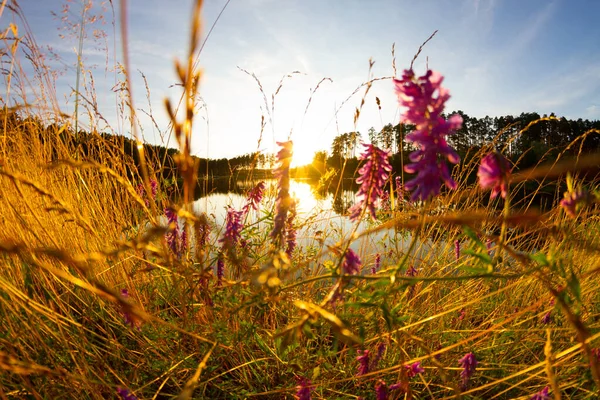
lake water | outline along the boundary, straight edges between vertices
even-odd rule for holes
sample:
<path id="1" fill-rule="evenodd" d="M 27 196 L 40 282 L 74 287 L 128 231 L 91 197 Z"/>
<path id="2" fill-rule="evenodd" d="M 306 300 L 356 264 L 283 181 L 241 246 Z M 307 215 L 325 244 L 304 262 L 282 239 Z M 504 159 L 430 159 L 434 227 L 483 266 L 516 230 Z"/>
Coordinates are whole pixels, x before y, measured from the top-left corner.
<path id="1" fill-rule="evenodd" d="M 352 206 L 356 200 L 356 193 L 351 184 L 344 185 L 350 189 L 340 188 L 337 194 L 333 191 L 319 191 L 307 181 L 292 180 L 290 184 L 290 195 L 297 200 L 297 218 L 296 223 L 300 228 L 297 233 L 299 249 L 304 249 L 309 246 L 322 247 L 322 243 L 326 245 L 333 245 L 341 240 L 348 239 L 356 227 L 346 215 L 348 208 Z M 352 243 L 351 248 L 359 254 L 365 266 L 373 265 L 376 253 L 382 254 L 382 265 L 391 264 L 398 261 L 390 258 L 393 249 L 395 254 L 402 254 L 408 249 L 411 239 L 409 232 L 397 232 L 391 229 L 359 238 Z M 246 191 L 257 183 L 235 182 L 234 189 L 228 192 L 216 190 L 194 201 L 194 211 L 205 212 L 218 228 L 224 226 L 228 205 L 240 211 L 246 201 Z M 266 184 L 265 196 L 260 206 L 262 210 L 272 210 L 276 195 L 276 181 L 270 179 Z M 425 260 L 432 250 L 430 241 L 419 244 L 413 251 L 414 265 L 419 266 L 419 260 Z M 366 218 L 358 226 L 357 233 L 376 227 L 380 223 Z M 251 216 L 255 221 L 257 217 L 254 212 Z M 270 229 L 270 225 L 263 228 Z"/>

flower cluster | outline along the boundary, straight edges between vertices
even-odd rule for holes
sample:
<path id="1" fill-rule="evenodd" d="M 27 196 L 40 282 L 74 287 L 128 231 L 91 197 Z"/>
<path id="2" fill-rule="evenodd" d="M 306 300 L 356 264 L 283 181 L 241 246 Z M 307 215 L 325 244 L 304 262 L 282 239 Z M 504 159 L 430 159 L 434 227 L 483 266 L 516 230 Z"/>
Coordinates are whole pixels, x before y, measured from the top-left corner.
<path id="1" fill-rule="evenodd" d="M 506 198 L 508 188 L 508 184 L 511 171 L 511 166 L 509 161 L 502 155 L 496 152 L 491 152 L 482 159 L 477 173 L 480 186 L 484 189 L 492 189 L 492 192 L 490 196 L 493 200 L 499 193 L 504 198 Z"/>
<path id="2" fill-rule="evenodd" d="M 246 203 L 242 209 L 245 216 L 251 210 L 249 209 L 254 209 L 255 211 L 259 211 L 259 205 L 263 198 L 263 194 L 265 189 L 265 182 L 261 181 L 253 188 L 248 192 L 247 196 Z"/>
<path id="3" fill-rule="evenodd" d="M 360 186 L 357 196 L 359 200 L 356 204 L 349 209 L 351 221 L 357 221 L 363 214 L 366 209 L 374 220 L 376 217 L 375 205 L 377 201 L 383 194 L 383 188 L 388 178 L 392 168 L 389 162 L 389 152 L 382 150 L 371 144 L 364 144 L 365 150 L 358 158 L 362 160 L 367 160 L 365 164 L 359 169 L 359 177 L 355 180 Z"/>
<path id="4" fill-rule="evenodd" d="M 428 70 L 425 75 L 417 77 L 411 69 L 404 71 L 402 78 L 393 80 L 400 105 L 408 108 L 401 118 L 402 122 L 416 125 L 416 129 L 406 136 L 406 141 L 414 144 L 418 149 L 409 155 L 411 163 L 404 167 L 405 172 L 418 175 L 405 184 L 405 189 L 412 191 L 411 200 L 420 200 L 424 201 L 438 194 L 440 189 L 440 180 L 444 182 L 449 189 L 456 189 L 456 183 L 452 178 L 444 158 L 453 164 L 457 164 L 461 160 L 453 148 L 446 142 L 446 136 L 451 134 L 462 126 L 462 117 L 455 115 L 446 120 L 442 115 L 446 102 L 450 97 L 448 90 L 441 86 L 443 78 L 439 73 Z"/>
<path id="5" fill-rule="evenodd" d="M 408 365 L 404 365 L 405 369 L 407 370 L 407 374 L 408 378 L 411 378 L 419 374 L 424 372 L 424 368 L 421 367 L 421 365 L 420 360 L 416 362 Z"/>
<path id="6" fill-rule="evenodd" d="M 399 203 L 400 202 L 404 199 L 404 189 L 402 184 L 402 180 L 401 176 L 396 176 L 395 179 L 396 195 Z"/>
<path id="7" fill-rule="evenodd" d="M 173 229 L 166 233 L 165 236 L 168 245 L 174 254 L 178 254 L 178 245 L 179 233 L 178 218 L 177 214 L 173 209 L 169 208 L 165 208 L 164 211 L 166 217 L 169 225 L 174 225 Z"/>
<path id="8" fill-rule="evenodd" d="M 359 366 L 357 375 L 360 376 L 369 373 L 370 362 L 369 361 L 369 350 L 359 350 L 357 351 L 359 355 L 355 358 L 359 362 Z"/>
<path id="9" fill-rule="evenodd" d="M 149 182 L 150 184 L 151 194 L 151 198 L 155 200 L 158 190 L 158 182 L 153 178 L 151 178 Z M 146 193 L 145 188 L 143 183 L 139 183 L 137 187 L 137 191 L 141 198 L 145 197 Z M 149 203 L 148 199 L 145 199 L 145 203 L 148 207 Z"/>
<path id="10" fill-rule="evenodd" d="M 371 269 L 371 274 L 375 275 L 377 271 L 378 270 L 379 270 L 381 262 L 381 254 L 379 253 L 377 253 L 375 257 L 375 261 L 374 265 Z"/>
<path id="11" fill-rule="evenodd" d="M 476 369 L 478 362 L 475 356 L 472 352 L 468 352 L 464 357 L 459 360 L 462 370 L 460 374 L 462 380 L 461 385 L 461 390 L 466 390 L 468 387 L 470 378 L 474 373 Z"/>
<path id="12" fill-rule="evenodd" d="M 549 388 L 550 387 L 546 386 L 539 392 L 533 395 L 530 399 L 531 400 L 550 400 L 551 398 L 549 394 Z"/>
<path id="13" fill-rule="evenodd" d="M 456 260 L 458 261 L 460 257 L 460 242 L 459 240 L 455 240 L 454 242 L 454 246 L 455 256 Z"/>
<path id="14" fill-rule="evenodd" d="M 276 200 L 276 208 L 273 228 L 270 235 L 277 248 L 282 245 L 285 237 L 285 223 L 287 219 L 287 214 L 292 202 L 292 199 L 289 193 L 290 183 L 289 169 L 293 153 L 293 141 L 276 142 L 281 148 L 277 154 L 278 167 L 273 172 L 274 176 L 278 181 L 278 192 Z"/>
<path id="15" fill-rule="evenodd" d="M 311 381 L 305 378 L 297 378 L 297 382 L 298 384 L 296 387 L 296 398 L 299 400 L 311 400 L 311 393 L 313 389 L 311 386 Z"/>
<path id="16" fill-rule="evenodd" d="M 587 191 L 582 189 L 572 191 L 568 191 L 564 193 L 564 198 L 560 201 L 560 205 L 564 210 L 566 214 L 575 219 L 579 210 L 590 204 L 594 202 L 594 196 Z"/>
<path id="17" fill-rule="evenodd" d="M 357 275 L 360 271 L 362 262 L 356 253 L 352 249 L 348 248 L 344 256 L 344 260 L 342 264 L 342 269 L 343 273 L 353 275 Z"/>
<path id="18" fill-rule="evenodd" d="M 137 400 L 138 398 L 130 392 L 130 390 L 123 388 L 118 387 L 117 389 L 117 393 L 120 397 L 123 400 Z"/>
<path id="19" fill-rule="evenodd" d="M 230 205 L 227 210 L 225 225 L 226 225 L 225 230 L 223 237 L 219 240 L 223 245 L 223 247 L 230 250 L 234 248 L 238 243 L 240 239 L 243 226 L 242 220 L 243 216 L 243 211 L 237 211 L 233 208 Z"/>

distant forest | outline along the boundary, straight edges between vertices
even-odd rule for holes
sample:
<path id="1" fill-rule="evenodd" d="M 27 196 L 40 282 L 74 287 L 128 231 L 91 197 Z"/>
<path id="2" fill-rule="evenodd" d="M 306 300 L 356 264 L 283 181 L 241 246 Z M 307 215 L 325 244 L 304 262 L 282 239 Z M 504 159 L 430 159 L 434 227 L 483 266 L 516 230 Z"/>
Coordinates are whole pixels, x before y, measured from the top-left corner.
<path id="1" fill-rule="evenodd" d="M 463 119 L 463 127 L 448 138 L 448 142 L 455 148 L 461 157 L 461 163 L 465 163 L 483 146 L 493 143 L 520 169 L 534 166 L 543 158 L 551 161 L 570 144 L 577 140 L 576 144 L 570 147 L 566 154 L 574 156 L 580 153 L 588 153 L 600 150 L 600 122 L 580 119 L 574 120 L 530 113 L 522 113 L 518 116 L 482 117 L 471 117 L 461 111 L 447 114 L 460 114 Z M 415 127 L 404 124 L 387 124 L 379 131 L 372 128 L 364 135 L 358 132 L 347 132 L 334 138 L 329 151 L 316 151 L 312 164 L 292 169 L 291 176 L 318 179 L 324 174 L 337 175 L 338 179 L 352 177 L 360 164 L 358 157 L 361 150 L 360 142 L 367 141 L 392 152 L 391 162 L 395 175 L 402 172 L 402 163 L 408 161 L 408 154 L 414 149 L 404 139 Z M 107 150 L 113 156 L 122 158 L 128 175 L 135 180 L 139 175 L 139 160 L 135 141 L 120 135 L 81 131 L 77 133 L 65 125 L 47 124 L 35 117 L 23 117 L 16 113 L 9 113 L 7 117 L 7 132 L 16 129 L 40 140 L 43 145 L 57 149 L 61 146 L 69 146 L 80 159 L 101 162 L 105 159 Z M 231 158 L 210 159 L 193 157 L 198 161 L 198 179 L 220 179 L 270 178 L 275 159 L 273 154 L 253 152 Z M 158 145 L 145 144 L 144 148 L 151 172 L 159 179 L 173 182 L 177 180 L 176 161 L 178 150 Z M 58 153 L 54 152 L 50 162 L 58 158 Z M 524 134 L 519 133 L 532 123 Z M 595 128 L 587 137 L 581 137 Z M 404 173 L 406 180 L 411 177 Z"/>

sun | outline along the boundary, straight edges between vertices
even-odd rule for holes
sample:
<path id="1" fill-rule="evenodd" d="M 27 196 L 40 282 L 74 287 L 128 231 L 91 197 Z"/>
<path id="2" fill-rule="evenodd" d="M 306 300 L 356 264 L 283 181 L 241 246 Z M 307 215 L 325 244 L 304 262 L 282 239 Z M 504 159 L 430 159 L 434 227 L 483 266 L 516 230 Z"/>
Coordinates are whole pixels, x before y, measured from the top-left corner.
<path id="1" fill-rule="evenodd" d="M 311 164 L 313 160 L 314 154 L 317 150 L 313 147 L 306 141 L 294 141 L 293 156 L 291 164 L 291 167 L 297 167 L 306 165 Z"/>

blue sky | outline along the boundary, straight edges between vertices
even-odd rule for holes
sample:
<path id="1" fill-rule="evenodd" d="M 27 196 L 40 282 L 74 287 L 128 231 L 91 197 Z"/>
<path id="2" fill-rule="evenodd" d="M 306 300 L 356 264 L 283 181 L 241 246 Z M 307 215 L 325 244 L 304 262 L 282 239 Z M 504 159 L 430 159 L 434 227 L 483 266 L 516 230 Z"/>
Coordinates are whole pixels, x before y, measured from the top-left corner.
<path id="1" fill-rule="evenodd" d="M 600 27 L 596 19 L 600 12 L 600 2 L 593 0 L 447 0 L 415 1 L 405 0 L 231 0 L 215 27 L 200 56 L 203 73 L 200 92 L 206 106 L 199 111 L 194 131 L 193 150 L 198 156 L 229 157 L 257 150 L 262 114 L 269 120 L 263 97 L 255 80 L 238 68 L 243 68 L 260 79 L 269 103 L 282 77 L 294 71 L 301 72 L 286 79 L 275 101 L 273 124 L 266 125 L 260 150 L 273 151 L 275 140 L 294 139 L 297 163 L 308 161 L 315 150 L 328 149 L 335 135 L 357 129 L 366 138 L 368 127 L 379 129 L 388 122 L 397 123 L 400 115 L 391 80 L 386 79 L 373 83 L 355 129 L 352 117 L 364 94 L 364 88 L 351 97 L 354 90 L 369 78 L 369 58 L 375 61 L 370 77 L 389 77 L 393 75 L 391 49 L 394 42 L 398 73 L 408 66 L 419 45 L 437 29 L 437 35 L 426 45 L 414 68 L 420 74 L 428 66 L 446 76 L 444 83 L 452 95 L 447 111 L 460 109 L 472 116 L 516 114 L 527 111 L 577 118 L 600 119 Z M 176 82 L 173 61 L 186 55 L 192 0 L 129 0 L 129 40 L 136 107 L 150 112 L 139 70 L 145 74 L 151 94 L 152 114 L 160 129 L 168 136 L 164 98 L 178 99 L 181 89 L 171 86 Z M 98 65 L 93 71 L 100 111 L 116 132 L 129 135 L 129 131 L 117 117 L 114 62 L 121 59 L 118 25 L 121 19 L 116 9 L 116 35 L 112 26 L 113 17 L 110 7 L 105 15 L 106 25 L 89 25 L 102 29 L 108 34 L 108 71 L 106 52 L 97 50 L 91 38 L 84 42 L 85 66 Z M 62 63 L 48 59 L 50 66 L 73 65 L 77 39 L 58 37 L 60 23 L 49 11 L 60 12 L 64 0 L 20 1 L 39 46 L 49 45 L 63 59 Z M 75 85 L 74 67 L 57 78 L 56 87 L 62 111 L 72 115 L 74 106 L 72 89 Z M 203 12 L 205 34 L 225 5 L 226 0 L 206 0 Z M 145 139 L 152 142 L 162 141 L 149 119 L 141 111 L 139 115 Z M 305 113 L 311 92 L 322 78 L 332 79 L 321 84 Z M 74 0 L 70 17 L 75 23 L 80 5 Z M 382 110 L 377 110 L 375 96 L 381 98 Z M 100 10 L 100 0 L 95 0 L 93 12 Z M 8 23 L 8 17 L 2 16 L 3 26 Z"/>

